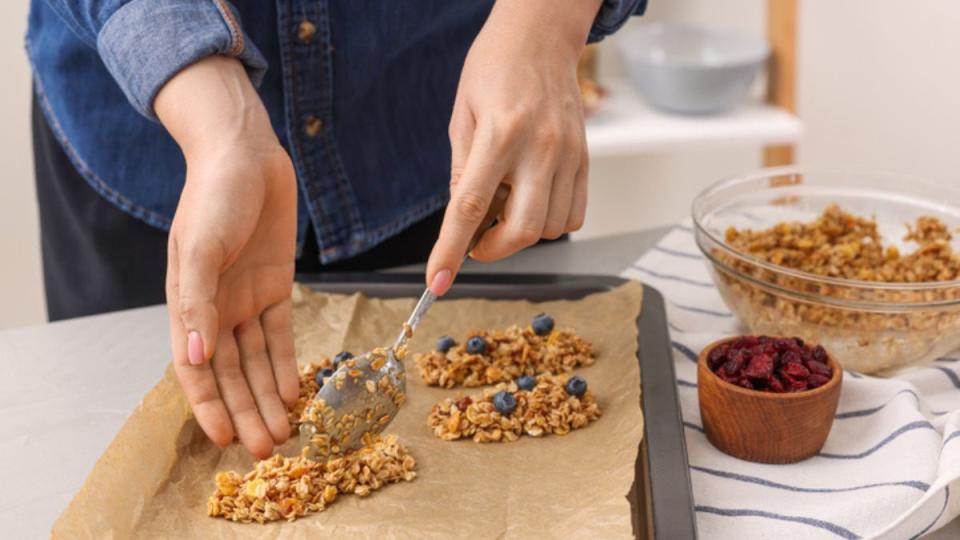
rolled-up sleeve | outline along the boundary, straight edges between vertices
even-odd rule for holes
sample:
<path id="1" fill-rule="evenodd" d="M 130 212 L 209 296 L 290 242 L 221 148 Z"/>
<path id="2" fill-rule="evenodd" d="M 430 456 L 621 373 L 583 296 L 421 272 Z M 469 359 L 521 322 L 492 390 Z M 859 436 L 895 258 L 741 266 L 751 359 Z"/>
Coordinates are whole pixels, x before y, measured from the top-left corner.
<path id="1" fill-rule="evenodd" d="M 266 60 L 244 32 L 237 11 L 227 0 L 46 0 L 80 38 L 96 47 L 102 60 L 132 105 L 145 116 L 154 120 L 153 100 L 162 86 L 183 68 L 207 56 L 228 54 L 241 60 L 254 84 L 259 85 L 267 68 Z"/>
<path id="2" fill-rule="evenodd" d="M 644 14 L 647 4 L 647 0 L 604 0 L 601 8 L 590 30 L 588 42 L 596 42 L 615 32 L 627 22 L 631 16 Z"/>

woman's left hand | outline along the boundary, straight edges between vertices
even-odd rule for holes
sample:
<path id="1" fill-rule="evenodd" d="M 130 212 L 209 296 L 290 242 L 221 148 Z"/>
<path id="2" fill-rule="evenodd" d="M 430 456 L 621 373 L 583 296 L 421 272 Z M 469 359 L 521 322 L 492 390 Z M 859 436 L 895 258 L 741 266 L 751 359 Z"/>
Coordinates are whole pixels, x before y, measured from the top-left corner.
<path id="1" fill-rule="evenodd" d="M 601 0 L 498 0 L 465 59 L 449 129 L 452 150 L 451 195 L 439 237 L 428 262 L 426 280 L 439 295 L 446 292 L 461 264 L 469 242 L 485 214 L 500 182 L 512 185 L 501 221 L 484 235 L 470 255 L 477 260 L 490 261 L 504 258 L 544 238 L 553 239 L 581 227 L 586 209 L 588 164 L 583 111 L 575 70 L 593 20 L 600 8 Z"/>

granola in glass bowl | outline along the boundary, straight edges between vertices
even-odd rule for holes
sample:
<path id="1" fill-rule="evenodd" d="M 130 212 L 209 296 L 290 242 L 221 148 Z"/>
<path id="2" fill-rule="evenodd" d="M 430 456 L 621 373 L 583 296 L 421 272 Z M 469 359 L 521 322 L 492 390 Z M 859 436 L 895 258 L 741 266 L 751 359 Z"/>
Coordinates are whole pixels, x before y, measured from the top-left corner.
<path id="1" fill-rule="evenodd" d="M 700 193 L 693 205 L 694 234 L 724 301 L 750 333 L 797 336 L 823 344 L 845 368 L 866 372 L 877 372 L 936 358 L 960 347 L 960 258 L 954 233 L 960 221 L 960 192 L 900 175 L 807 171 L 790 167 L 762 171 L 750 176 L 723 181 Z"/>

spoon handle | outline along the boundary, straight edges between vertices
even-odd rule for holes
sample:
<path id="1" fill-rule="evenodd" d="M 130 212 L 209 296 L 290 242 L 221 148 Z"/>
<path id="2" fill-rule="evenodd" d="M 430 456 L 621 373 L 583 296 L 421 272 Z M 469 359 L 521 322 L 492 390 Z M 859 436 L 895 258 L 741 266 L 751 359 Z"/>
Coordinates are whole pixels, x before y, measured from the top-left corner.
<path id="1" fill-rule="evenodd" d="M 506 184 L 500 184 L 497 189 L 485 216 L 468 245 L 464 259 L 465 261 L 484 233 L 494 225 L 503 209 L 510 192 L 510 187 Z M 401 347 L 405 346 L 421 319 L 438 297 L 428 287 L 422 295 L 404 326 L 392 349 L 397 350 Z"/>

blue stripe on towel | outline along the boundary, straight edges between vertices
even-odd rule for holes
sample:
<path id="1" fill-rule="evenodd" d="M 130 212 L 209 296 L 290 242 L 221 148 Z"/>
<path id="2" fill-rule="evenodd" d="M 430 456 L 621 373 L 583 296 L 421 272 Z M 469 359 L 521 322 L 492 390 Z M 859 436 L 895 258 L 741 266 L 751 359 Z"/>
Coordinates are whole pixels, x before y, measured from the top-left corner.
<path id="1" fill-rule="evenodd" d="M 636 264 L 634 264 L 631 268 L 659 279 L 674 281 L 695 286 L 713 289 L 715 286 L 713 282 L 704 282 L 670 274 L 666 274 L 649 269 Z"/>
<path id="2" fill-rule="evenodd" d="M 950 380 L 954 387 L 960 389 L 960 377 L 958 377 L 957 373 L 947 368 L 939 366 L 935 366 L 935 370 L 936 369 L 944 373 Z"/>
<path id="3" fill-rule="evenodd" d="M 703 258 L 700 254 L 696 253 L 689 253 L 664 247 L 657 245 L 652 248 L 653 250 L 673 256 L 698 260 Z"/>
<path id="4" fill-rule="evenodd" d="M 678 386 L 682 386 L 696 388 L 699 386 L 697 384 L 692 382 L 680 379 L 677 379 L 677 382 Z"/>
<path id="5" fill-rule="evenodd" d="M 687 421 L 683 421 L 683 425 L 688 428 L 692 429 L 701 433 L 705 433 L 704 428 L 691 422 Z"/>
<path id="6" fill-rule="evenodd" d="M 938 362 L 943 362 L 948 363 L 957 362 L 960 358 L 944 357 L 939 357 L 941 358 L 937 358 L 933 361 Z"/>
<path id="7" fill-rule="evenodd" d="M 897 486 L 903 486 L 913 488 L 923 492 L 929 489 L 929 484 L 919 481 L 908 481 L 888 482 L 868 484 L 849 487 L 835 488 L 810 488 L 794 486 L 771 481 L 761 478 L 725 471 L 717 470 L 699 466 L 691 465 L 691 469 L 711 475 L 769 487 L 798 492 L 813 493 L 829 493 L 853 491 L 878 487 Z"/>
<path id="8" fill-rule="evenodd" d="M 671 341 L 672 347 L 684 355 L 686 358 L 695 363 L 698 361 L 698 354 L 689 348 L 682 344 L 676 341 Z"/>
<path id="9" fill-rule="evenodd" d="M 902 426 L 886 437 L 874 446 L 862 452 L 855 454 L 845 454 L 823 453 L 816 454 L 820 457 L 838 459 L 860 459 L 869 455 L 875 452 L 904 433 L 919 429 L 925 429 L 936 430 L 930 422 L 925 421 L 915 421 Z"/>
<path id="10" fill-rule="evenodd" d="M 732 318 L 733 314 L 729 312 L 717 311 L 705 309 L 693 306 L 683 305 L 674 302 L 670 302 L 670 305 L 674 307 L 685 311 L 718 317 L 727 318 Z"/>
<path id="11" fill-rule="evenodd" d="M 842 419 L 867 416 L 871 415 L 881 410 L 892 402 L 901 394 L 910 394 L 916 399 L 919 404 L 921 398 L 912 390 L 907 389 L 896 392 L 892 398 L 879 406 L 871 408 L 851 411 L 836 414 L 835 419 Z"/>
<path id="12" fill-rule="evenodd" d="M 667 323 L 669 328 L 673 331 L 679 333 L 687 333 L 687 331 L 680 328 L 668 320 Z"/>
<path id="13" fill-rule="evenodd" d="M 938 514 L 934 520 L 923 529 L 919 532 L 910 538 L 910 540 L 914 540 L 922 536 L 930 530 L 940 519 L 943 515 L 947 506 L 950 496 L 949 486 L 945 486 L 945 495 L 943 504 Z"/>
<path id="14" fill-rule="evenodd" d="M 956 438 L 960 438 L 960 430 L 953 432 L 946 436 L 942 444 L 942 447 L 946 445 L 947 443 Z"/>
<path id="15" fill-rule="evenodd" d="M 860 379 L 864 377 L 863 375 L 854 371 L 849 370 L 845 370 L 846 373 L 851 377 L 855 379 Z"/>
<path id="16" fill-rule="evenodd" d="M 773 513 L 760 510 L 746 509 L 724 509 L 713 507 L 698 505 L 694 507 L 697 512 L 711 513 L 727 517 L 759 517 L 783 521 L 800 523 L 819 528 L 832 533 L 842 538 L 853 540 L 857 540 L 862 537 L 845 528 L 836 524 L 812 518 L 800 516 L 793 516 Z"/>

